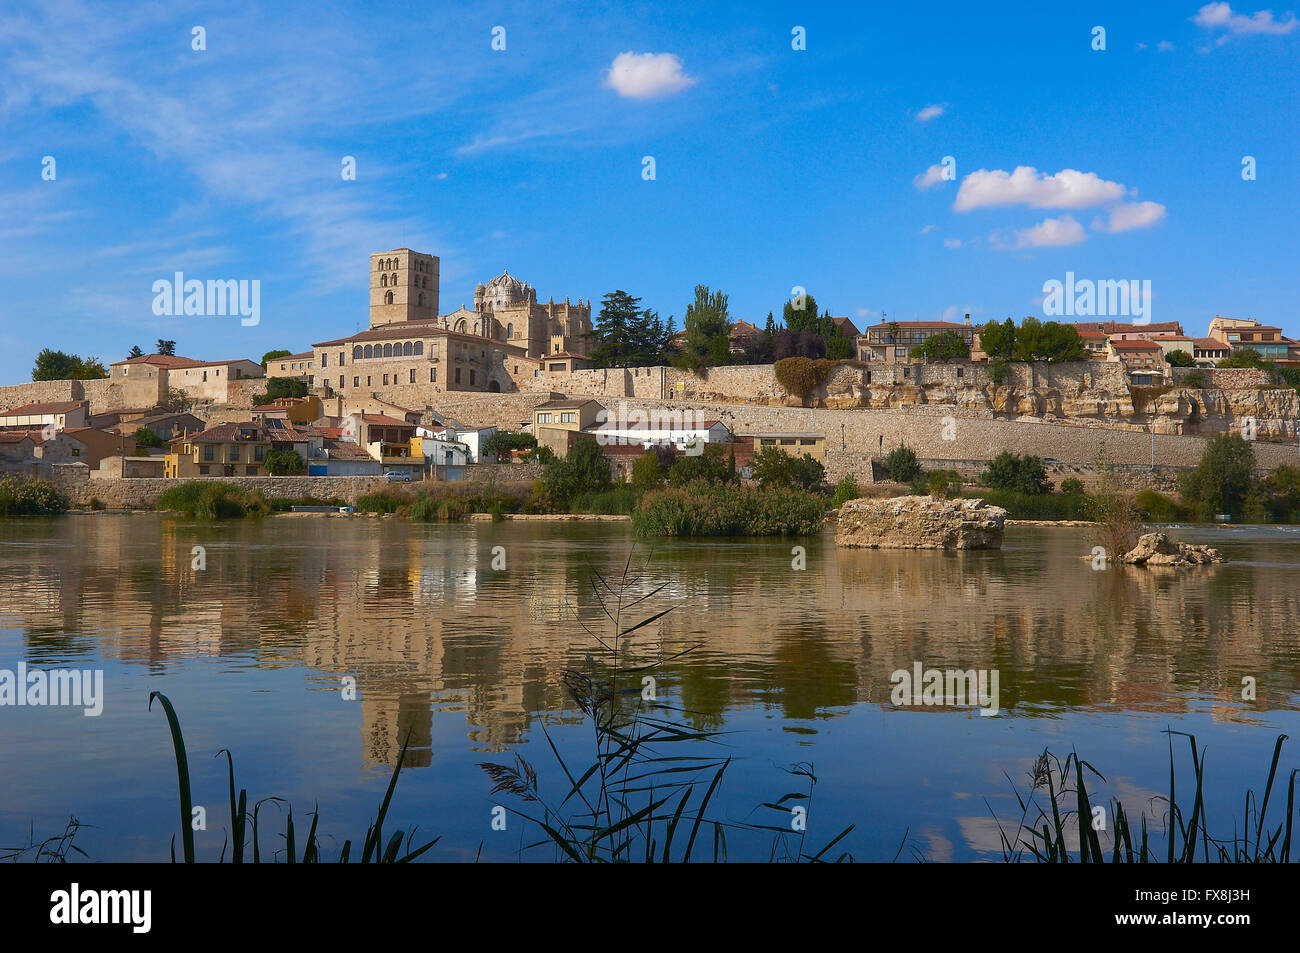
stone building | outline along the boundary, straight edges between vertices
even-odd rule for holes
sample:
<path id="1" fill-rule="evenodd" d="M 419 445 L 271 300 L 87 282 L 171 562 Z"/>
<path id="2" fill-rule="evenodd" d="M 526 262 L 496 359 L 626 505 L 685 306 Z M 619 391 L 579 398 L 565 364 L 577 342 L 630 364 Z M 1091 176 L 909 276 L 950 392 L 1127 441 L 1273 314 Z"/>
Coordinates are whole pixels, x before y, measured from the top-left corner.
<path id="1" fill-rule="evenodd" d="M 536 289 L 504 271 L 486 285 L 475 286 L 474 313 L 480 316 L 479 333 L 523 348 L 526 356 L 537 358 L 556 353 L 588 354 L 590 349 L 589 336 L 593 330 L 590 301 L 571 304 L 567 296 L 561 305 L 550 298 L 545 305 L 538 303 Z M 470 324 L 467 313 L 457 319 Z"/>

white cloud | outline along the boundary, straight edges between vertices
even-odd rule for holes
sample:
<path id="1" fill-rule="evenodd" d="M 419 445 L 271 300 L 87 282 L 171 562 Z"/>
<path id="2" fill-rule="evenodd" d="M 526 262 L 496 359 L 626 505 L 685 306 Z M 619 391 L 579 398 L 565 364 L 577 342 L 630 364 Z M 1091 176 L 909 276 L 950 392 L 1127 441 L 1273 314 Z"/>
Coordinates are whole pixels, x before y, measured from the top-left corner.
<path id="1" fill-rule="evenodd" d="M 936 227 L 934 224 L 927 224 L 920 230 L 920 234 L 924 235 L 929 233 L 931 231 Z"/>
<path id="2" fill-rule="evenodd" d="M 1162 40 L 1157 45 L 1157 50 L 1163 52 L 1171 51 L 1175 49 L 1175 45 L 1168 41 Z"/>
<path id="3" fill-rule="evenodd" d="M 695 84 L 698 80 L 683 73 L 683 64 L 679 57 L 670 53 L 645 53 L 623 52 L 616 56 L 605 78 L 605 85 L 624 97 L 640 99 L 652 99 L 677 93 Z"/>
<path id="4" fill-rule="evenodd" d="M 956 249 L 962 247 L 963 243 L 962 240 L 954 238 L 946 238 L 943 242 L 945 248 L 952 249 Z"/>
<path id="5" fill-rule="evenodd" d="M 947 108 L 948 104 L 934 104 L 928 105 L 919 111 L 916 117 L 916 121 L 926 122 L 944 114 Z"/>
<path id="6" fill-rule="evenodd" d="M 938 164 L 933 164 L 925 172 L 914 177 L 913 182 L 914 186 L 919 190 L 928 190 L 935 187 L 944 181 L 944 169 L 942 165 Z"/>
<path id="7" fill-rule="evenodd" d="M 1144 42 L 1138 42 L 1135 47 L 1139 50 L 1146 50 L 1149 46 Z"/>
<path id="8" fill-rule="evenodd" d="M 954 205 L 955 211 L 968 211 L 979 208 L 1023 204 L 1037 208 L 1081 209 L 1122 199 L 1126 191 L 1124 185 L 1102 179 L 1095 174 L 1066 169 L 1052 175 L 1040 173 L 1033 167 L 1019 166 L 1011 173 L 1001 170 L 979 170 L 966 176 L 960 187 Z"/>
<path id="9" fill-rule="evenodd" d="M 1083 227 L 1070 215 L 1066 214 L 1057 218 L 1049 218 L 1036 225 L 1029 228 L 1014 230 L 1009 240 L 1004 236 L 996 235 L 990 236 L 990 241 L 995 247 L 1004 249 L 1009 248 L 1017 249 L 1074 245 L 1085 241 L 1087 236 Z"/>
<path id="10" fill-rule="evenodd" d="M 1159 203 L 1148 201 L 1119 204 L 1109 209 L 1107 215 L 1107 220 L 1103 221 L 1100 217 L 1093 221 L 1092 226 L 1095 230 L 1116 233 L 1134 229 L 1151 227 L 1167 217 L 1166 207 Z"/>
<path id="11" fill-rule="evenodd" d="M 1202 6 L 1192 21 L 1207 31 L 1226 29 L 1229 33 L 1238 35 L 1257 34 L 1286 35 L 1296 29 L 1300 24 L 1293 14 L 1287 13 L 1285 20 L 1275 20 L 1271 10 L 1263 10 L 1249 16 L 1234 12 L 1228 2 L 1215 2 Z"/>

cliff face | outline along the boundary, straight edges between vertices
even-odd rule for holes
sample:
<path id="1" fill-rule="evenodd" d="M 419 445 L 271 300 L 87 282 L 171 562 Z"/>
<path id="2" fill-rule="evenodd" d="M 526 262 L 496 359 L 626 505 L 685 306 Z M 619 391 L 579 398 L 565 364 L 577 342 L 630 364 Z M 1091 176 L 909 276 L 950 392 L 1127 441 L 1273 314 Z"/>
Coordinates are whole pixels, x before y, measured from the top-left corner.
<path id="1" fill-rule="evenodd" d="M 832 409 L 865 408 L 892 409 L 929 404 L 949 405 L 971 414 L 1004 417 L 1028 416 L 1094 422 L 1120 429 L 1147 430 L 1170 435 L 1208 435 L 1220 432 L 1248 433 L 1252 427 L 1257 441 L 1290 442 L 1297 440 L 1297 419 L 1300 415 L 1300 396 L 1291 388 L 1138 388 L 1131 392 L 1112 377 L 1103 378 L 1084 373 L 1065 380 L 1044 379 L 1041 375 L 1018 375 L 1022 379 L 995 384 L 986 380 L 967 383 L 954 379 L 925 384 L 871 383 L 869 370 L 847 366 L 837 369 L 823 387 L 809 397 L 805 405 Z M 799 404 L 790 397 L 781 403 Z"/>

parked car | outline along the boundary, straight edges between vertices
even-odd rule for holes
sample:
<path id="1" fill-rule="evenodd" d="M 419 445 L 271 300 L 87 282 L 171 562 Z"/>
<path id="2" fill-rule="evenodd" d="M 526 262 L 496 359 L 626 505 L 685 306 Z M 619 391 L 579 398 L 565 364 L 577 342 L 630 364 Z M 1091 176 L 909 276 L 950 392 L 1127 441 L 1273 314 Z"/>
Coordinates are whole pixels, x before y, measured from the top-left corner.
<path id="1" fill-rule="evenodd" d="M 393 482 L 410 482 L 411 478 L 408 471 L 388 470 L 384 475 L 386 480 Z"/>

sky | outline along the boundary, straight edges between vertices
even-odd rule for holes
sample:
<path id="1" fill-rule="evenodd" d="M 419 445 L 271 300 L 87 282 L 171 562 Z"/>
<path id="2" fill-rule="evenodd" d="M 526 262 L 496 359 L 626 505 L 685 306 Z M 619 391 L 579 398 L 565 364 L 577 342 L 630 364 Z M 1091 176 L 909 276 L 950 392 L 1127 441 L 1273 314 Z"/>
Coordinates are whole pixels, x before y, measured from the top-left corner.
<path id="1" fill-rule="evenodd" d="M 1295 284 L 1300 271 L 1300 22 L 1288 9 L 1211 3 L 823 4 L 787 3 L 262 4 L 19 2 L 0 7 L 0 384 L 28 381 L 36 352 L 47 347 L 112 361 L 170 338 L 179 354 L 212 361 L 302 349 L 367 326 L 369 253 L 406 246 L 441 257 L 441 313 L 472 303 L 473 288 L 508 269 L 547 297 L 593 299 L 622 288 L 679 325 L 697 283 L 728 293 L 732 318 L 761 323 L 801 289 L 859 326 L 877 321 L 1041 316 L 1047 280 L 1149 280 L 1151 321 L 1179 321 L 1197 337 L 1215 314 L 1258 319 L 1300 337 Z M 187 279 L 259 281 L 259 323 L 223 315 L 156 315 L 154 283 L 182 272 Z"/>

